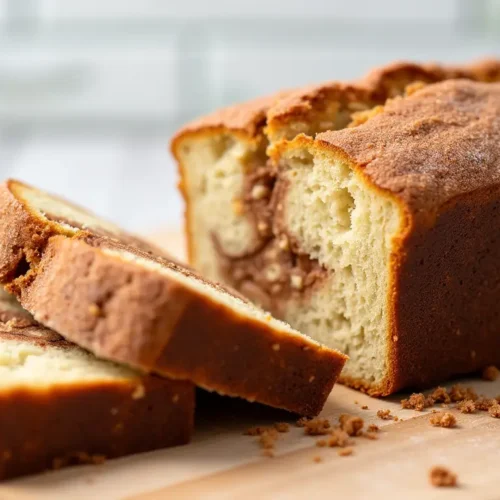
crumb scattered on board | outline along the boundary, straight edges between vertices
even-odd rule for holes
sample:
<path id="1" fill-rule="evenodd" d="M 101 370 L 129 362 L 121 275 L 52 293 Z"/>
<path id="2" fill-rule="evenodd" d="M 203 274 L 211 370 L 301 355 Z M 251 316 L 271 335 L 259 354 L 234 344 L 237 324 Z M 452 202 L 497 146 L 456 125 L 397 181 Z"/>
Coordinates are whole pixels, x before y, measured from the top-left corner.
<path id="1" fill-rule="evenodd" d="M 344 457 L 352 455 L 354 452 L 353 448 L 349 447 L 345 448 L 343 448 L 339 450 L 337 452 L 339 456 Z"/>
<path id="2" fill-rule="evenodd" d="M 457 422 L 455 417 L 452 413 L 446 412 L 437 412 L 431 415 L 430 420 L 431 425 L 440 427 L 451 428 L 455 427 Z"/>
<path id="3" fill-rule="evenodd" d="M 429 473 L 429 480 L 432 485 L 436 487 L 457 487 L 457 475 L 444 466 L 433 466 Z"/>
<path id="4" fill-rule="evenodd" d="M 389 409 L 385 409 L 383 410 L 379 410 L 377 411 L 377 415 L 380 419 L 385 420 L 391 420 L 394 418 Z"/>

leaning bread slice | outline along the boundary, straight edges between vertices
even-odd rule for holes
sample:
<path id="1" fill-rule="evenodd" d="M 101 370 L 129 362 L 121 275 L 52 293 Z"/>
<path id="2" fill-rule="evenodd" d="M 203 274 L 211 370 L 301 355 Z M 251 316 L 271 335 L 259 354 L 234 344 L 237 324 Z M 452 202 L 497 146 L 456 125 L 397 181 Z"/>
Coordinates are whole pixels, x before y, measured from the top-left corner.
<path id="1" fill-rule="evenodd" d="M 90 228 L 66 234 L 53 234 L 47 238 L 38 238 L 37 229 L 45 223 L 52 229 L 52 222 L 43 222 L 37 189 L 8 180 L 0 190 L 0 254 L 4 256 L 1 278 L 10 291 L 16 294 L 24 307 L 34 314 L 37 320 L 99 356 L 178 379 L 187 379 L 206 389 L 263 403 L 307 415 L 319 413 L 347 358 L 335 351 L 325 348 L 281 322 L 276 320 L 236 294 L 213 283 L 208 282 L 172 261 L 95 234 Z M 25 220 L 36 220 L 37 225 L 19 224 Z M 64 213 L 66 207 L 59 201 L 58 211 Z"/>
<path id="2" fill-rule="evenodd" d="M 40 325 L 10 297 L 2 291 L 0 301 L 0 480 L 72 464 L 98 462 L 104 459 L 180 444 L 188 442 L 192 431 L 194 408 L 194 388 L 189 382 L 175 381 L 141 374 L 129 368 L 99 359 L 74 344 L 66 341 L 58 334 Z"/>
<path id="3" fill-rule="evenodd" d="M 451 80 L 425 87 L 408 97 L 393 100 L 381 112 L 359 127 L 323 133 L 312 139 L 303 135 L 275 147 L 273 154 L 279 169 L 275 190 L 279 195 L 273 226 L 276 234 L 290 242 L 290 248 L 316 261 L 321 271 L 306 296 L 289 285 L 291 275 L 306 283 L 310 273 L 297 265 L 281 275 L 279 282 L 288 293 L 275 297 L 273 309 L 288 322 L 324 344 L 341 350 L 350 356 L 341 377 L 342 381 L 376 395 L 387 395 L 405 387 L 425 387 L 453 376 L 469 373 L 500 362 L 500 119 L 500 84 Z M 276 257 L 267 261 L 267 266 L 279 264 L 282 260 Z"/>

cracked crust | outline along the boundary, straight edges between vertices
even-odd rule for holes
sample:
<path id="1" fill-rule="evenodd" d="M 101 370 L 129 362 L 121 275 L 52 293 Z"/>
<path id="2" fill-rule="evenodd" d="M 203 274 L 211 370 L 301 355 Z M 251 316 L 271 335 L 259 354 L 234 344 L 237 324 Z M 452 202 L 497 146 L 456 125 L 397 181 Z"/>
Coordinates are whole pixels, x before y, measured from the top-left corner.
<path id="1" fill-rule="evenodd" d="M 165 380 L 158 377 L 137 374 L 129 378 L 77 381 L 41 386 L 35 381 L 8 388 L 4 386 L 0 393 L 0 426 L 2 430 L 2 439 L 0 443 L 0 479 L 6 479 L 72 464 L 93 463 L 99 460 L 188 443 L 192 433 L 194 409 L 194 388 L 189 382 Z M 0 300 L 0 344 L 17 342 L 30 343 L 50 352 L 61 349 L 65 351 L 79 349 L 56 333 L 40 325 L 10 299 L 2 296 Z M 138 387 L 143 397 L 138 398 Z"/>
<path id="2" fill-rule="evenodd" d="M 263 403 L 305 415 L 315 415 L 320 411 L 346 360 L 339 352 L 327 349 L 289 329 L 258 318 L 256 313 L 244 311 L 211 298 L 209 291 L 227 294 L 250 308 L 237 294 L 206 281 L 174 262 L 86 230 L 79 230 L 71 234 L 58 234 L 51 221 L 43 222 L 30 208 L 17 201 L 8 181 L 0 190 L 0 254 L 4 259 L 1 277 L 5 285 L 38 320 L 99 356 L 177 379 L 187 379 L 206 389 Z M 202 285 L 204 293 L 189 287 L 179 279 L 164 275 L 164 268 Z M 159 269 L 131 261 L 134 257 L 146 260 Z M 110 251 L 125 253 L 129 258 L 110 255 Z M 46 237 L 38 237 L 44 228 Z"/>

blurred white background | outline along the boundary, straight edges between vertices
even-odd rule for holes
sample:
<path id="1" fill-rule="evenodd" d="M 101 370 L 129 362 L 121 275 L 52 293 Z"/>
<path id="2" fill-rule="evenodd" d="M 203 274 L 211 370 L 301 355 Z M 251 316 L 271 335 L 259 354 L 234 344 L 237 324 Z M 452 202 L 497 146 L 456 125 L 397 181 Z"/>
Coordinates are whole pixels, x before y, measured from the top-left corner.
<path id="1" fill-rule="evenodd" d="M 486 56 L 500 56 L 500 0 L 311 0 L 305 1 L 167 0 L 0 0 L 0 177 L 15 176 L 75 200 L 135 231 L 145 231 L 180 224 L 182 206 L 175 188 L 176 171 L 167 149 L 169 138 L 181 124 L 196 116 L 221 106 L 277 90 L 316 81 L 357 77 L 373 66 L 395 59 L 434 60 L 459 62 Z"/>

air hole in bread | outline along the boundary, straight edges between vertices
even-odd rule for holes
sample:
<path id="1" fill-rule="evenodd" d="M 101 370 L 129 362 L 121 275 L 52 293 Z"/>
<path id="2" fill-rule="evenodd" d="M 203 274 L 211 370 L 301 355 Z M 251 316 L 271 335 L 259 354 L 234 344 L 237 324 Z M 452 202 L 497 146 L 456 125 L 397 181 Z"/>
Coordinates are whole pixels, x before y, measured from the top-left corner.
<path id="1" fill-rule="evenodd" d="M 25 254 L 23 254 L 17 265 L 14 275 L 15 280 L 16 279 L 25 275 L 30 271 L 31 267 L 27 259 L 26 258 Z"/>

